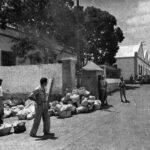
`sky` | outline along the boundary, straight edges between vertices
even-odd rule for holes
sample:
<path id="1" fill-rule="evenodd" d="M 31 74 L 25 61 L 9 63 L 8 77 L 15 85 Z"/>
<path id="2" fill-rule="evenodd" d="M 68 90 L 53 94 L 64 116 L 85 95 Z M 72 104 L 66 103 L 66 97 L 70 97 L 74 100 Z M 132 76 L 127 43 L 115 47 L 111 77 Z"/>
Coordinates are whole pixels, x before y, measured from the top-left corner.
<path id="1" fill-rule="evenodd" d="M 140 43 L 142 40 L 144 43 L 144 49 L 150 52 L 150 0 L 80 0 L 80 5 L 82 5 L 85 7 L 90 6 L 94 6 L 103 10 L 105 10 L 116 17 L 118 26 L 122 28 L 125 38 L 121 45 L 132 45 Z"/>

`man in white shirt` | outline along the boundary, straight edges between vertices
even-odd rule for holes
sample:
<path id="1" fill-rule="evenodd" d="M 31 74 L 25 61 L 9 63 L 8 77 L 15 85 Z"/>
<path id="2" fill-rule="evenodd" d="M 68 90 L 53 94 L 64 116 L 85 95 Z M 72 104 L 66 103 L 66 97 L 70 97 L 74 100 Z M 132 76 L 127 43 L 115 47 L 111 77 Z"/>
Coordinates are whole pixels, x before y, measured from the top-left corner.
<path id="1" fill-rule="evenodd" d="M 2 84 L 3 80 L 1 78 L 0 81 L 0 127 L 3 123 L 4 110 L 3 101 L 3 95 Z"/>

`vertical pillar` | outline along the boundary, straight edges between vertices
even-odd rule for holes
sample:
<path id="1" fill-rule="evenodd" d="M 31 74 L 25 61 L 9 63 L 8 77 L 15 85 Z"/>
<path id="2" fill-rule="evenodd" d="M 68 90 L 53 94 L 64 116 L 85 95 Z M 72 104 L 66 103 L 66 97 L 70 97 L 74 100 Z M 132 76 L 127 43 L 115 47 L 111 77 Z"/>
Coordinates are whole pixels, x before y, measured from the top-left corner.
<path id="1" fill-rule="evenodd" d="M 74 58 L 65 58 L 67 59 L 62 59 L 62 83 L 63 81 L 62 86 L 63 86 L 62 89 L 62 93 L 64 94 L 66 88 L 72 88 L 76 86 L 76 61 L 78 61 Z"/>
<path id="2" fill-rule="evenodd" d="M 134 77 L 138 75 L 138 61 L 137 63 L 138 55 L 136 51 L 134 59 Z"/>

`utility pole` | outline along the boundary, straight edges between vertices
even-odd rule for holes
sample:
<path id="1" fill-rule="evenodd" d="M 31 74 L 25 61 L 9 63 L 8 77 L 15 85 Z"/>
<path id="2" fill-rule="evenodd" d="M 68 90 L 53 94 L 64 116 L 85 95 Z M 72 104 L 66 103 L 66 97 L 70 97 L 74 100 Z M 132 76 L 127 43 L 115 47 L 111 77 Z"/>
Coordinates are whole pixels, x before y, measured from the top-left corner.
<path id="1" fill-rule="evenodd" d="M 79 7 L 79 0 L 76 0 L 77 7 Z"/>
<path id="2" fill-rule="evenodd" d="M 79 27 L 78 28 L 77 26 L 76 39 L 76 43 L 77 41 L 76 45 L 77 57 L 77 87 L 80 87 L 80 75 L 81 64 L 80 60 L 81 62 L 80 57 L 80 32 Z M 79 0 L 76 0 L 77 12 L 77 20 L 79 21 Z M 78 26 L 79 26 L 79 22 L 78 22 Z"/>

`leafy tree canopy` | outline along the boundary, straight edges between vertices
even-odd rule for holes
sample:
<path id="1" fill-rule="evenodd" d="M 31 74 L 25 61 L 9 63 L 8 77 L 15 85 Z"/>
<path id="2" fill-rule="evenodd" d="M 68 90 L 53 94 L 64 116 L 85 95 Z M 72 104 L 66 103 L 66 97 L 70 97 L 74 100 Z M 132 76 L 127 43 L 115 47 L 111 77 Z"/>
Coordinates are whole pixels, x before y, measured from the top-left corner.
<path id="1" fill-rule="evenodd" d="M 43 49 L 48 48 L 50 52 L 54 49 L 52 45 L 51 39 L 55 39 L 56 41 L 61 43 L 66 46 L 71 46 L 76 48 L 78 38 L 81 52 L 83 49 L 85 55 L 80 54 L 83 56 L 88 55 L 88 61 L 92 57 L 94 58 L 94 62 L 98 64 L 102 64 L 106 63 L 111 64 L 115 63 L 115 55 L 119 49 L 118 45 L 124 38 L 122 30 L 117 26 L 116 18 L 107 12 L 97 8 L 93 7 L 87 7 L 84 11 L 83 7 L 74 7 L 74 0 L 0 0 L 0 27 L 4 29 L 9 25 L 13 27 L 26 33 L 28 38 L 30 41 L 27 40 L 27 38 L 18 40 L 14 46 L 15 51 L 17 55 L 25 55 L 27 54 L 27 51 L 33 51 L 33 44 L 36 40 L 37 45 L 44 45 Z M 20 46 L 25 46 L 20 54 L 19 49 Z M 76 34 L 77 31 L 80 31 L 81 36 L 77 37 Z M 27 46 L 24 45 L 27 44 Z"/>

